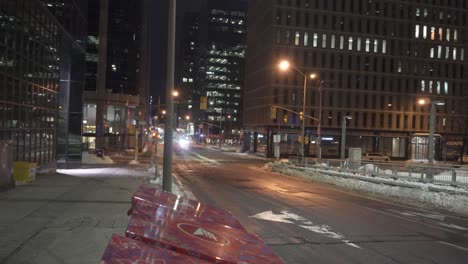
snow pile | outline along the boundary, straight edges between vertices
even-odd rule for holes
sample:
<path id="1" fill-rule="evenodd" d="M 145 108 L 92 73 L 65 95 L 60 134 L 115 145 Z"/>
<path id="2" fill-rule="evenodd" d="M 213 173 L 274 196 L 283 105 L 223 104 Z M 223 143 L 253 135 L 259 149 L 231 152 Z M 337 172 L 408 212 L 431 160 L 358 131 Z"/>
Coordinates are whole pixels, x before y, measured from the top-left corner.
<path id="1" fill-rule="evenodd" d="M 420 202 L 462 214 L 467 214 L 468 210 L 468 187 L 457 187 L 434 184 L 430 183 L 416 182 L 404 179 L 378 178 L 353 173 L 328 170 L 318 168 L 314 168 L 304 171 L 300 170 L 294 166 L 289 166 L 285 164 L 273 164 L 272 170 L 294 176 L 298 176 L 316 181 L 328 183 L 353 190 L 410 200 Z M 376 169 L 373 165 L 362 168 L 370 170 Z"/>
<path id="2" fill-rule="evenodd" d="M 96 154 L 91 154 L 88 152 L 82 152 L 82 163 L 85 164 L 114 164 L 114 162 L 110 157 L 106 156 L 101 157 L 97 157 Z"/>

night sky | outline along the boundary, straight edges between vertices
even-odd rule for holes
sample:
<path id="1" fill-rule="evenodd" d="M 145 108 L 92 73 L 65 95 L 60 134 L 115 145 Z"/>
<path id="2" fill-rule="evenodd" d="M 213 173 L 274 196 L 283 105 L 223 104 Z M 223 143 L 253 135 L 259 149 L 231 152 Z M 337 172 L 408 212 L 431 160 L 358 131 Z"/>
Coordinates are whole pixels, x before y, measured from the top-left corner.
<path id="1" fill-rule="evenodd" d="M 152 20 L 152 29 L 153 35 L 151 40 L 152 48 L 151 83 L 150 94 L 154 96 L 153 102 L 157 102 L 157 96 L 161 96 L 161 103 L 163 103 L 165 99 L 166 63 L 167 59 L 167 36 L 168 16 L 169 0 L 164 0 L 162 1 L 151 1 L 153 13 Z M 187 11 L 198 11 L 203 0 L 177 0 L 177 19 L 178 29 L 181 28 L 183 15 Z M 180 33 L 180 29 L 176 34 L 177 39 L 176 40 L 177 46 L 181 41 L 183 36 Z M 179 49 L 176 46 L 176 53 Z"/>

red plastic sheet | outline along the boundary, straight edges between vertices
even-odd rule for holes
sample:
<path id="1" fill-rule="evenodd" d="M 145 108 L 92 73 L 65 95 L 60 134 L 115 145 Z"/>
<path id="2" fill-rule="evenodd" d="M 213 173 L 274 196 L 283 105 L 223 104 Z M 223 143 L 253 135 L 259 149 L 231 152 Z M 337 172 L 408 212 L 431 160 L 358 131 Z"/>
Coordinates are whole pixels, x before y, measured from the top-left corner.
<path id="1" fill-rule="evenodd" d="M 184 219 L 178 214 L 166 214 L 154 219 L 143 213 L 137 210 L 132 213 L 126 233 L 127 237 L 152 245 L 165 248 L 197 258 L 206 260 L 217 263 L 245 263 L 270 264 L 283 263 L 283 261 L 259 238 L 244 231 L 224 225 L 196 221 L 192 219 Z"/>
<path id="2" fill-rule="evenodd" d="M 200 203 L 200 202 L 180 197 L 171 193 L 166 192 L 147 185 L 141 185 L 132 197 L 132 207 L 129 211 L 130 215 L 134 209 L 137 208 L 141 211 L 153 213 L 161 206 L 168 208 L 179 213 L 188 218 L 192 218 L 225 225 L 242 230 L 245 230 L 238 220 L 230 213 L 221 209 Z"/>
<path id="3" fill-rule="evenodd" d="M 111 239 L 101 259 L 101 264 L 165 264 L 169 263 L 174 264 L 207 264 L 212 262 L 210 262 L 195 258 L 169 250 L 148 245 L 142 242 L 131 239 L 120 235 L 114 234 Z"/>

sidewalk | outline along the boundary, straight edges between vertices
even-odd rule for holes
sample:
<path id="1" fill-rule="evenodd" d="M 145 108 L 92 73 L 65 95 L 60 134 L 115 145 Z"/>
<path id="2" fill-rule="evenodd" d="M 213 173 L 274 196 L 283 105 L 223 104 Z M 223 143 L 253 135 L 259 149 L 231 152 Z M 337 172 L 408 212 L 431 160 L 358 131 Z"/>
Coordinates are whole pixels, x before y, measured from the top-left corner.
<path id="1" fill-rule="evenodd" d="M 42 263 L 53 264 L 84 263 L 98 263 L 110 238 L 113 233 L 124 234 L 128 221 L 127 212 L 130 207 L 131 197 L 139 186 L 153 178 L 154 174 L 141 167 L 136 168 L 114 167 L 98 167 L 73 170 L 59 170 L 60 173 L 53 172 L 38 175 L 35 182 L 25 185 L 18 186 L 6 192 L 0 192 L 0 263 Z M 172 184 L 177 187 L 175 179 Z"/>

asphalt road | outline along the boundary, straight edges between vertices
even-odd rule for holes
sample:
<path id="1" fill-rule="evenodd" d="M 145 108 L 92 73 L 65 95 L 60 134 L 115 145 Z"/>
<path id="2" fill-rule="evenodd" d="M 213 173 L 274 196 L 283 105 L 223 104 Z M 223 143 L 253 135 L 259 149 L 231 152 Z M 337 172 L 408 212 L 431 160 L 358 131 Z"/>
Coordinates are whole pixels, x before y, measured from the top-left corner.
<path id="1" fill-rule="evenodd" d="M 262 237 L 281 258 L 287 263 L 468 263 L 468 220 L 442 212 L 404 205 L 395 201 L 352 192 L 332 186 L 267 171 L 262 168 L 266 161 L 233 153 L 226 153 L 209 149 L 193 147 L 189 150 L 176 153 L 174 160 L 174 173 L 194 194 L 200 201 L 232 212 L 249 231 Z"/>

